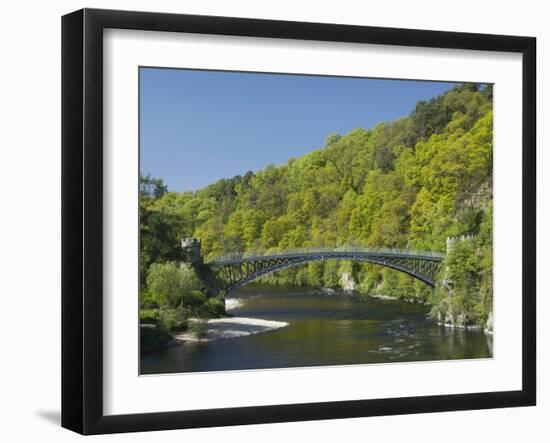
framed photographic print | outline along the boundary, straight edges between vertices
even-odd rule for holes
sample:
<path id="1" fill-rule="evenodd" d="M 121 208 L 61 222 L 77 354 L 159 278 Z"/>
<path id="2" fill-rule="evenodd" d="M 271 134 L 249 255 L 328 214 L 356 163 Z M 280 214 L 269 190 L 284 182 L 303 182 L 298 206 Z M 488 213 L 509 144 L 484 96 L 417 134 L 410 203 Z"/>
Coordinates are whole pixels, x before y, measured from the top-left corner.
<path id="1" fill-rule="evenodd" d="M 62 221 L 62 426 L 84 434 L 108 433 L 535 405 L 536 395 L 535 38 L 235 18 L 83 9 L 62 19 Z"/>

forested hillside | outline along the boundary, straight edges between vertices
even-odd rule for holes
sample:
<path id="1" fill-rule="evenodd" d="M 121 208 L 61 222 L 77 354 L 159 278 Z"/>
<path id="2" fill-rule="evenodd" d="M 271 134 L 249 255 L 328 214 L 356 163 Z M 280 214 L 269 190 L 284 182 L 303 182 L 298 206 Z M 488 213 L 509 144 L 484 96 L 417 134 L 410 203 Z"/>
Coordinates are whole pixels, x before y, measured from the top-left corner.
<path id="1" fill-rule="evenodd" d="M 371 265 L 334 262 L 316 262 L 283 271 L 269 278 L 272 282 L 331 287 L 339 287 L 342 271 L 350 271 L 362 292 L 403 297 L 433 305 L 432 314 L 447 323 L 485 325 L 492 307 L 492 90 L 491 86 L 460 85 L 433 99 L 419 102 L 409 116 L 368 129 L 358 128 L 344 135 L 330 134 L 322 148 L 278 166 L 270 165 L 259 171 L 221 180 L 195 192 L 168 192 L 161 181 L 147 176 L 141 178 L 141 259 L 142 289 L 147 293 L 147 273 L 153 263 L 165 263 L 181 259 L 180 238 L 194 237 L 202 239 L 203 255 L 207 258 L 236 251 L 263 251 L 305 247 L 360 245 L 368 247 L 392 247 L 446 252 L 446 237 L 468 235 L 474 238 L 456 243 L 443 266 L 440 280 L 444 282 L 435 291 L 402 273 Z"/>

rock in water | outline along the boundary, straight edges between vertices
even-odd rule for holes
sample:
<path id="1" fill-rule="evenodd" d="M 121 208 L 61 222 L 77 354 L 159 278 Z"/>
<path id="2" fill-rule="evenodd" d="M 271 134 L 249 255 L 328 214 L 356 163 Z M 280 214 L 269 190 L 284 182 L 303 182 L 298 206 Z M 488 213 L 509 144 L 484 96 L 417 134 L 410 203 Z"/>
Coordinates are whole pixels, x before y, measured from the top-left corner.
<path id="1" fill-rule="evenodd" d="M 343 272 L 341 277 L 342 287 L 345 291 L 353 291 L 355 290 L 357 285 L 353 278 L 349 272 Z"/>

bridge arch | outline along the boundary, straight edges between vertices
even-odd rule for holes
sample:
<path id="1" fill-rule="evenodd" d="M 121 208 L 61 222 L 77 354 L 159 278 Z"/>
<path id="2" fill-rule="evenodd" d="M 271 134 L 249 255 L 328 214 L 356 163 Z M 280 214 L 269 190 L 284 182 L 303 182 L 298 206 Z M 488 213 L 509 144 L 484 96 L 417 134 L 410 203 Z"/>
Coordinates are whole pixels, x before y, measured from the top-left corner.
<path id="1" fill-rule="evenodd" d="M 325 251 L 318 251 L 283 253 L 262 256 L 228 257 L 215 260 L 208 263 L 217 274 L 223 294 L 227 294 L 236 289 L 245 285 L 262 276 L 281 270 L 309 263 L 313 261 L 342 260 L 375 264 L 399 271 L 418 279 L 431 287 L 435 287 L 435 280 L 444 256 L 443 254 L 422 252 L 389 250 L 337 251 L 339 250 Z"/>

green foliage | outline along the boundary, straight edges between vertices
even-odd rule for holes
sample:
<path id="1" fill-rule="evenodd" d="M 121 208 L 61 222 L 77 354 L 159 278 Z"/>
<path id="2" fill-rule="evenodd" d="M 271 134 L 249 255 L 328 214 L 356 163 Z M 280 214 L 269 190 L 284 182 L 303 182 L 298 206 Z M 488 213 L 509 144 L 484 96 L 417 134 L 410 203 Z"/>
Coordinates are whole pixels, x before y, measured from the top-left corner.
<path id="1" fill-rule="evenodd" d="M 158 326 L 162 329 L 166 331 L 181 331 L 187 329 L 187 312 L 183 306 L 179 306 L 176 308 L 167 307 L 165 308 L 160 308 L 158 311 Z"/>
<path id="2" fill-rule="evenodd" d="M 149 269 L 147 275 L 147 286 L 153 298 L 159 306 L 176 306 L 182 304 L 189 304 L 194 307 L 198 302 L 195 300 L 199 297 L 196 293 L 200 289 L 201 285 L 194 271 L 189 265 L 179 264 L 172 262 L 167 263 L 154 263 Z M 203 296 L 200 292 L 198 293 Z"/>
<path id="3" fill-rule="evenodd" d="M 155 261 L 169 261 L 183 259 L 182 250 L 179 245 L 180 239 L 185 236 L 185 220 L 178 215 L 174 208 L 174 202 L 181 199 L 175 198 L 173 193 L 168 194 L 158 190 L 141 191 L 139 208 L 140 222 L 140 276 L 142 288 L 145 287 L 146 272 Z"/>
<path id="4" fill-rule="evenodd" d="M 151 265 L 147 273 L 147 288 L 142 293 L 140 316 L 141 324 L 155 324 L 165 332 L 184 330 L 188 327 L 188 319 L 195 317 L 201 318 L 220 317 L 225 313 L 225 307 L 222 301 L 214 297 L 208 297 L 201 289 L 201 283 L 194 269 L 189 265 L 172 262 L 166 263 L 155 263 Z"/>
<path id="5" fill-rule="evenodd" d="M 447 256 L 443 265 L 442 279 L 444 279 L 446 286 L 442 283 L 437 286 L 432 302 L 434 306 L 431 313 L 434 318 L 451 323 L 463 326 L 474 325 L 485 325 L 489 315 L 492 311 L 492 251 L 490 235 L 485 238 L 486 233 L 475 238 L 456 243 Z M 482 228 L 490 229 L 487 224 Z"/>
<path id="6" fill-rule="evenodd" d="M 144 288 L 141 290 L 140 299 L 140 306 L 142 310 L 146 310 L 155 308 L 157 305 L 156 300 L 155 302 L 154 296 L 148 288 Z"/>
<path id="7" fill-rule="evenodd" d="M 141 309 L 140 310 L 140 323 L 143 324 L 157 324 L 158 322 L 158 310 L 156 309 L 147 308 L 143 308 Z"/>
<path id="8" fill-rule="evenodd" d="M 492 146 L 493 142 L 492 87 L 464 84 L 426 102 L 420 102 L 409 116 L 368 129 L 357 128 L 344 135 L 330 134 L 323 147 L 280 166 L 270 165 L 256 172 L 221 180 L 195 192 L 177 193 L 167 192 L 162 182 L 147 176 L 142 179 L 140 204 L 142 289 L 148 288 L 157 303 L 174 305 L 178 301 L 200 313 L 197 306 L 215 302 L 204 299 L 200 305 L 191 292 L 201 287 L 183 291 L 180 286 L 180 270 L 172 263 L 181 260 L 180 238 L 185 237 L 201 238 L 203 255 L 207 258 L 242 250 L 263 252 L 305 247 L 352 245 L 420 249 L 445 252 L 446 237 L 467 234 L 476 235 L 475 246 L 460 245 L 445 265 L 456 280 L 452 301 L 439 288 L 435 296 L 429 288 L 408 276 L 372 265 L 360 265 L 352 270 L 361 290 L 370 293 L 379 292 L 431 303 L 444 309 L 467 314 L 469 321 L 482 323 L 492 308 Z M 263 279 L 270 282 L 335 287 L 340 286 L 342 272 L 349 263 L 325 262 L 284 270 Z"/>
<path id="9" fill-rule="evenodd" d="M 206 320 L 202 319 L 197 319 L 190 323 L 189 327 L 189 331 L 196 337 L 200 339 L 205 338 L 207 335 L 208 328 L 208 324 Z"/>
<path id="10" fill-rule="evenodd" d="M 217 318 L 223 316 L 225 312 L 225 306 L 223 301 L 216 298 L 212 297 L 205 301 L 204 308 L 204 316 L 211 318 Z"/>
<path id="11" fill-rule="evenodd" d="M 147 198 L 158 198 L 163 196 L 167 191 L 167 187 L 163 183 L 162 179 L 155 179 L 149 174 L 144 176 L 140 176 L 139 184 L 140 196 Z"/>

